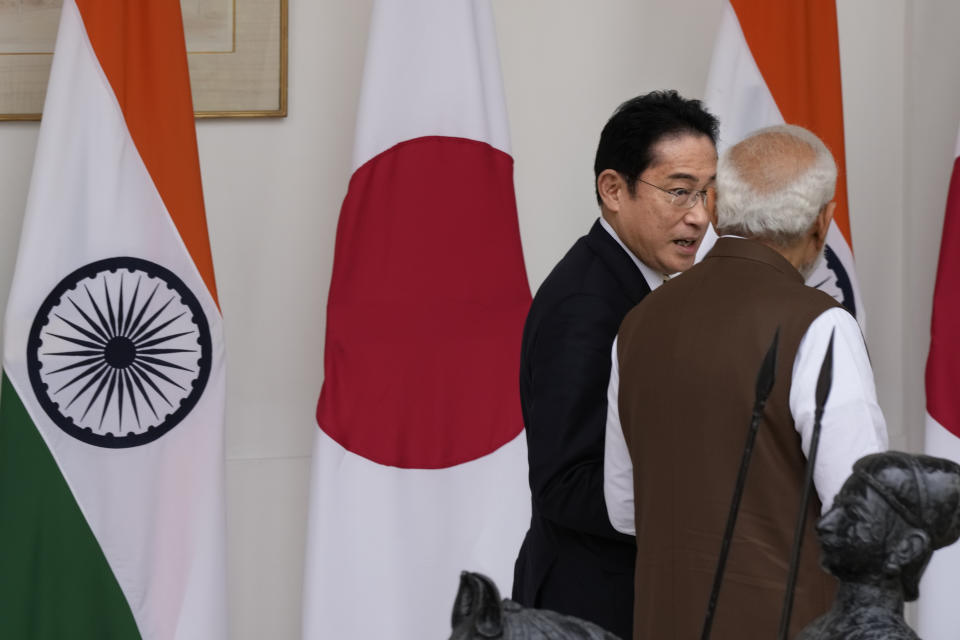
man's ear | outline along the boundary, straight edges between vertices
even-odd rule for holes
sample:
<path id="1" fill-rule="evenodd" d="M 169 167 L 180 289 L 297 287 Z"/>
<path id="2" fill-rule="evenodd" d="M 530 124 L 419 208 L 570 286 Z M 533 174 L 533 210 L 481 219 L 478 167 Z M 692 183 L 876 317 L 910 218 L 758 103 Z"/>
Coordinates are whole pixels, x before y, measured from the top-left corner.
<path id="1" fill-rule="evenodd" d="M 836 207 L 836 201 L 829 203 L 820 210 L 815 220 L 812 231 L 816 244 L 817 251 L 821 250 L 825 242 Z"/>
<path id="2" fill-rule="evenodd" d="M 616 171 L 612 169 L 606 169 L 599 174 L 597 178 L 597 189 L 601 199 L 605 207 L 612 212 L 618 212 L 621 206 L 622 201 L 627 195 L 626 183 L 621 175 Z"/>
<path id="3" fill-rule="evenodd" d="M 898 575 L 904 567 L 916 561 L 929 551 L 930 543 L 929 534 L 919 529 L 909 528 L 893 548 L 888 551 L 885 566 L 888 575 Z"/>

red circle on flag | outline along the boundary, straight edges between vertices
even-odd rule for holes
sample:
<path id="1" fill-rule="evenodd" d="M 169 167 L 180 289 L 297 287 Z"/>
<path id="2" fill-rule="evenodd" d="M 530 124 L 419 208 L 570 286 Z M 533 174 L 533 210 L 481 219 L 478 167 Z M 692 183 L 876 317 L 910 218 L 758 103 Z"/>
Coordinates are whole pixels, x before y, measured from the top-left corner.
<path id="1" fill-rule="evenodd" d="M 926 369 L 926 404 L 929 415 L 954 435 L 960 438 L 960 400 L 957 393 L 957 382 L 960 378 L 960 300 L 956 293 L 960 288 L 960 157 L 954 160 L 953 174 L 950 182 L 942 235 L 934 296 L 931 326 L 931 340 Z"/>
<path id="2" fill-rule="evenodd" d="M 461 138 L 427 137 L 400 143 L 369 161 L 354 173 L 340 215 L 328 305 L 324 384 L 317 409 L 318 426 L 345 448 L 377 463 L 404 468 L 445 468 L 485 456 L 515 438 L 522 429 L 518 385 L 520 344 L 523 324 L 531 299 L 523 262 L 512 179 L 513 158 L 487 144 Z"/>

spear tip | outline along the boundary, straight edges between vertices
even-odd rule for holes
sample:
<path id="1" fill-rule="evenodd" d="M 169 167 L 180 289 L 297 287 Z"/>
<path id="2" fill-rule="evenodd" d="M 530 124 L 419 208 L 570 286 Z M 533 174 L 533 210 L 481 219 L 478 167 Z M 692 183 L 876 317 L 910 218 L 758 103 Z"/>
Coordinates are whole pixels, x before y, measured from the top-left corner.
<path id="1" fill-rule="evenodd" d="M 756 400 L 758 404 L 764 403 L 771 393 L 775 380 L 775 373 L 778 350 L 780 327 L 778 326 L 763 361 L 757 377 L 756 392 Z"/>
<path id="2" fill-rule="evenodd" d="M 831 333 L 827 349 L 823 360 L 818 378 L 815 395 L 816 407 L 822 410 L 826 403 L 832 384 L 832 364 L 835 328 Z"/>

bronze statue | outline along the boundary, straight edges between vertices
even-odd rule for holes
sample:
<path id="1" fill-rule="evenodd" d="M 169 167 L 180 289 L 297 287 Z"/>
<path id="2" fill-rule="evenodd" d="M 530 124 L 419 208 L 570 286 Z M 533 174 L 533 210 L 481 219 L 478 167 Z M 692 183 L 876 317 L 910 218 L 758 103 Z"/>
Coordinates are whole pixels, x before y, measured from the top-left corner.
<path id="1" fill-rule="evenodd" d="M 494 583 L 484 575 L 470 572 L 462 572 L 452 615 L 453 632 L 448 640 L 619 640 L 617 636 L 592 623 L 548 610 L 528 609 L 509 599 L 502 600 Z"/>
<path id="2" fill-rule="evenodd" d="M 802 631 L 796 640 L 918 640 L 903 618 L 904 601 L 916 600 L 921 576 L 933 552 L 954 542 L 960 537 L 960 465 L 941 458 L 897 452 L 887 452 L 867 456 L 859 460 L 829 510 L 818 523 L 817 530 L 822 549 L 821 565 L 840 580 L 833 608 Z"/>

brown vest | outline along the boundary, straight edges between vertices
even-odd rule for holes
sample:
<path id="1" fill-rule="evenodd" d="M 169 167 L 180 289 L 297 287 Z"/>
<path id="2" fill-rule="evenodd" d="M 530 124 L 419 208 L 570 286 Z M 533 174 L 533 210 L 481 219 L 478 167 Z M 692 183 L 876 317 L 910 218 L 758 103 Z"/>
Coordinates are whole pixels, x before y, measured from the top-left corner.
<path id="1" fill-rule="evenodd" d="M 775 386 L 767 403 L 753 454 L 713 626 L 713 640 L 776 638 L 806 463 L 788 404 L 792 367 L 800 342 L 810 323 L 825 310 L 839 305 L 828 295 L 804 285 L 800 274 L 780 254 L 752 240 L 722 238 L 700 264 L 652 293 L 626 317 L 619 332 L 620 416 L 634 468 L 637 544 L 634 638 L 646 640 L 699 639 L 752 409 L 758 370 L 777 327 L 781 329 Z M 821 505 L 815 498 L 808 506 L 807 522 L 789 637 L 831 606 L 835 581 L 818 567 L 819 551 L 814 529 Z"/>

